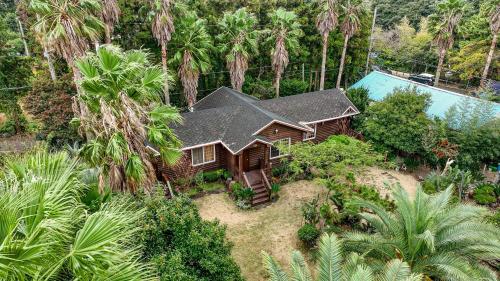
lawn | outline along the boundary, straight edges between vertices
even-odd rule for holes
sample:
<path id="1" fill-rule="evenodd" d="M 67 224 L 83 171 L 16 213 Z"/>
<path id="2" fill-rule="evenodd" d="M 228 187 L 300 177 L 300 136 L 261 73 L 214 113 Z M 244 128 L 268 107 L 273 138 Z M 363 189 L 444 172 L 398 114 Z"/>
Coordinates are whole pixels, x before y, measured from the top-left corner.
<path id="1" fill-rule="evenodd" d="M 300 248 L 301 244 L 297 237 L 297 231 L 302 225 L 301 204 L 315 197 L 319 193 L 325 192 L 327 190 L 309 181 L 299 181 L 282 186 L 279 200 L 275 203 L 261 208 L 250 210 L 239 210 L 226 193 L 208 195 L 196 200 L 196 204 L 200 207 L 200 215 L 207 220 L 219 219 L 221 223 L 227 225 L 227 237 L 234 245 L 232 255 L 240 266 L 245 279 L 251 281 L 264 279 L 266 273 L 262 265 L 261 251 L 266 251 L 272 255 L 282 264 L 288 266 L 291 250 Z"/>

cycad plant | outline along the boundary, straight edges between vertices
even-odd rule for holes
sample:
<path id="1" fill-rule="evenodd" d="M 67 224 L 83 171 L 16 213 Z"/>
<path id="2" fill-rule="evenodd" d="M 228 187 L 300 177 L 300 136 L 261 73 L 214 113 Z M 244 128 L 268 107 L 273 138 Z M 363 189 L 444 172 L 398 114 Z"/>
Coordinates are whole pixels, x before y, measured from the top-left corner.
<path id="1" fill-rule="evenodd" d="M 436 71 L 434 85 L 438 85 L 445 57 L 448 49 L 449 49 L 453 46 L 456 30 L 467 7 L 465 0 L 445 0 L 437 4 L 437 9 L 436 13 L 430 16 L 430 29 L 434 36 L 434 40 L 438 47 L 439 57 L 438 63 Z"/>
<path id="2" fill-rule="evenodd" d="M 225 55 L 226 62 L 230 75 L 232 87 L 238 91 L 241 91 L 245 78 L 245 73 L 248 68 L 248 61 L 251 55 L 256 55 L 258 52 L 257 40 L 258 42 L 259 32 L 255 27 L 257 20 L 253 14 L 247 12 L 245 8 L 241 8 L 233 13 L 225 13 L 223 18 L 219 25 L 222 32 L 217 37 L 219 43 L 218 47 L 221 53 Z"/>
<path id="3" fill-rule="evenodd" d="M 387 263 L 379 273 L 375 273 L 373 269 L 365 264 L 363 257 L 356 254 L 350 254 L 346 256 L 342 248 L 343 242 L 334 235 L 323 234 L 320 239 L 319 247 L 318 270 L 317 268 L 318 276 L 317 281 L 370 281 L 374 280 L 387 281 L 414 281 L 421 280 L 421 275 L 412 274 L 408 265 L 397 258 Z M 264 264 L 270 276 L 269 280 L 274 281 L 285 281 L 289 280 L 302 281 L 313 281 L 312 276 L 303 256 L 299 251 L 293 251 L 291 259 L 291 268 L 293 274 L 291 280 L 287 275 L 273 258 L 266 253 L 263 253 Z"/>
<path id="4" fill-rule="evenodd" d="M 281 7 L 268 15 L 271 21 L 271 30 L 264 30 L 264 34 L 270 34 L 266 41 L 275 44 L 271 51 L 272 61 L 272 67 L 275 74 L 275 78 L 273 82 L 276 90 L 276 97 L 279 97 L 281 77 L 289 62 L 289 52 L 294 52 L 300 47 L 298 39 L 304 34 L 297 19 L 297 16 L 294 12 L 288 11 L 282 8 Z"/>
<path id="5" fill-rule="evenodd" d="M 367 221 L 374 229 L 374 233 L 365 233 L 353 232 L 345 235 L 346 249 L 360 253 L 368 259 L 387 261 L 396 258 L 408 263 L 413 273 L 420 273 L 433 280 L 496 280 L 496 275 L 485 263 L 495 264 L 500 258 L 500 229 L 485 222 L 485 216 L 489 213 L 486 209 L 468 204 L 452 203 L 453 186 L 451 186 L 444 191 L 433 195 L 428 195 L 418 188 L 414 199 L 410 199 L 406 191 L 398 185 L 393 191 L 392 195 L 396 208 L 392 213 L 372 203 L 361 201 L 352 203 L 372 211 L 368 213 L 362 213 L 361 217 Z"/>
<path id="6" fill-rule="evenodd" d="M 137 235 L 137 222 L 144 212 L 129 208 L 130 201 L 114 200 L 104 204 L 96 211 L 91 213 L 80 200 L 88 187 L 80 180 L 81 166 L 64 152 L 51 153 L 41 150 L 16 159 L 8 159 L 0 178 L 0 280 L 152 280 L 149 267 L 138 262 L 139 255 L 131 243 L 133 236 Z"/>
<path id="7" fill-rule="evenodd" d="M 322 38 L 322 58 L 321 71 L 320 86 L 320 90 L 324 90 L 324 85 L 326 66 L 328 43 L 328 38 L 331 31 L 337 26 L 338 22 L 337 1 L 335 0 L 319 0 L 319 5 L 320 11 L 317 17 L 316 26 Z"/>
<path id="8" fill-rule="evenodd" d="M 196 103 L 199 74 L 205 72 L 210 68 L 210 62 L 209 51 L 213 48 L 212 41 L 209 34 L 206 29 L 206 21 L 197 17 L 196 13 L 190 12 L 185 15 L 176 22 L 177 30 L 174 34 L 172 40 L 173 44 L 177 46 L 176 51 L 171 61 L 178 65 L 178 76 L 181 81 L 188 107 L 192 107 Z"/>
<path id="9" fill-rule="evenodd" d="M 127 190 L 135 192 L 140 184 L 147 189 L 156 183 L 155 170 L 153 166 L 156 156 L 167 163 L 173 164 L 180 157 L 179 141 L 168 126 L 172 123 L 180 122 L 181 118 L 176 109 L 169 106 L 161 105 L 161 99 L 162 87 L 165 75 L 159 67 L 151 64 L 148 59 L 148 54 L 142 51 L 130 51 L 124 52 L 118 48 L 110 45 L 103 45 L 98 49 L 97 54 L 91 54 L 77 62 L 78 67 L 83 74 L 81 85 L 83 93 L 81 99 L 89 109 L 88 117 L 79 117 L 80 131 L 90 136 L 87 142 L 81 149 L 82 155 L 91 165 L 101 168 L 100 186 L 104 187 L 105 181 L 104 176 L 108 175 L 108 184 L 115 190 Z"/>

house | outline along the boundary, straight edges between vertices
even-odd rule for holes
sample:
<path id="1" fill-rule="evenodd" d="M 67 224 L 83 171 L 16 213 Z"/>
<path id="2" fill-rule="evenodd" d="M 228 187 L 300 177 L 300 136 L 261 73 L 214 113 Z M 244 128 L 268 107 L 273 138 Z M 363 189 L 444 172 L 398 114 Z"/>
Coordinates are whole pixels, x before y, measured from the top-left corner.
<path id="1" fill-rule="evenodd" d="M 205 171 L 222 168 L 229 170 L 235 180 L 254 189 L 255 195 L 252 203 L 257 204 L 268 200 L 269 196 L 271 169 L 279 165 L 282 158 L 288 155 L 287 150 L 279 150 L 275 145 L 289 146 L 294 143 L 303 141 L 320 142 L 334 134 L 348 133 L 350 117 L 360 113 L 343 93 L 338 90 L 327 90 L 265 100 L 261 100 L 226 87 L 221 87 L 196 103 L 190 112 L 182 113 L 184 122 L 172 128 L 183 144 L 182 149 L 186 157 L 181 165 L 189 165 L 197 171 Z M 176 174 L 172 168 L 161 164 L 160 171 L 169 178 L 175 178 Z"/>

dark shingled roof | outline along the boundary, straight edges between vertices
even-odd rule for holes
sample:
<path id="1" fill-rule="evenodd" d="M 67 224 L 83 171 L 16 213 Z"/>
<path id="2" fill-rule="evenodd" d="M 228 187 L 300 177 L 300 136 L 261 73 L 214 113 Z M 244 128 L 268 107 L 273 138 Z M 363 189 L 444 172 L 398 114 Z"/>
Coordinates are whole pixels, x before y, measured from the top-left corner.
<path id="1" fill-rule="evenodd" d="M 233 153 L 237 153 L 248 145 L 256 141 L 269 142 L 265 137 L 253 134 L 273 122 L 280 122 L 304 131 L 311 131 L 311 128 L 304 124 L 310 122 L 336 118 L 344 115 L 360 113 L 344 94 L 337 90 L 332 90 L 309 93 L 261 101 L 253 97 L 225 87 L 221 87 L 196 103 L 193 108 L 193 112 L 182 113 L 183 123 L 172 128 L 183 143 L 184 149 L 210 143 L 220 142 Z"/>

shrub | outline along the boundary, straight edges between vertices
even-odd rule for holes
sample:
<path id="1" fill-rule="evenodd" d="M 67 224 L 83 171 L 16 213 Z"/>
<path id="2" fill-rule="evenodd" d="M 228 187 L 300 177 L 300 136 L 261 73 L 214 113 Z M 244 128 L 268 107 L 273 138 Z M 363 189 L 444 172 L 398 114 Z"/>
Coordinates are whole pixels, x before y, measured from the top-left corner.
<path id="1" fill-rule="evenodd" d="M 493 184 L 485 183 L 483 183 L 475 188 L 473 197 L 475 201 L 479 204 L 484 205 L 488 205 L 496 202 L 497 201 L 497 197 L 495 193 L 494 186 Z"/>
<path id="2" fill-rule="evenodd" d="M 249 207 L 250 203 L 251 200 L 254 195 L 254 191 L 250 188 L 249 187 L 245 187 L 239 183 L 237 182 L 233 184 L 232 184 L 230 188 L 238 207 L 245 209 Z"/>
<path id="3" fill-rule="evenodd" d="M 278 183 L 272 183 L 271 186 L 271 197 L 272 199 L 276 199 L 278 196 L 278 192 L 280 191 L 281 187 Z"/>
<path id="4" fill-rule="evenodd" d="M 316 227 L 315 225 L 311 224 L 305 224 L 305 225 L 301 227 L 298 231 L 298 236 L 301 241 L 306 245 L 310 247 L 312 247 L 316 244 L 316 240 L 317 240 L 320 234 L 320 232 Z"/>
<path id="5" fill-rule="evenodd" d="M 218 170 L 203 172 L 203 177 L 204 181 L 209 182 L 214 182 L 220 180 L 222 175 L 223 171 L 224 170 L 220 169 Z"/>
<path id="6" fill-rule="evenodd" d="M 198 187 L 204 184 L 204 176 L 202 171 L 200 171 L 196 173 L 194 177 L 194 181 L 196 185 L 197 187 L 198 185 Z"/>
<path id="7" fill-rule="evenodd" d="M 303 216 L 306 222 L 306 224 L 314 224 L 318 223 L 320 215 L 318 210 L 319 204 L 319 196 L 316 197 L 309 202 L 304 203 L 301 209 L 302 211 Z"/>
<path id="8" fill-rule="evenodd" d="M 183 196 L 178 196 L 170 200 L 165 199 L 161 193 L 153 196 L 146 196 L 139 202 L 147 208 L 144 217 L 137 223 L 141 231 L 137 243 L 141 245 L 143 259 L 154 264 L 161 280 L 173 281 L 196 280 L 221 280 L 225 281 L 242 280 L 239 268 L 231 256 L 232 245 L 226 241 L 226 227 L 221 225 L 216 221 L 205 221 L 200 217 L 198 209 L 191 200 Z"/>
<path id="9" fill-rule="evenodd" d="M 309 87 L 309 83 L 301 80 L 302 79 L 285 79 L 281 81 L 280 86 L 280 96 L 287 96 L 299 94 L 307 92 L 307 91 Z"/>
<path id="10" fill-rule="evenodd" d="M 347 91 L 347 96 L 349 99 L 356 107 L 363 114 L 365 110 L 368 106 L 370 100 L 369 99 L 369 92 L 367 88 L 361 87 L 359 88 L 352 88 Z"/>

